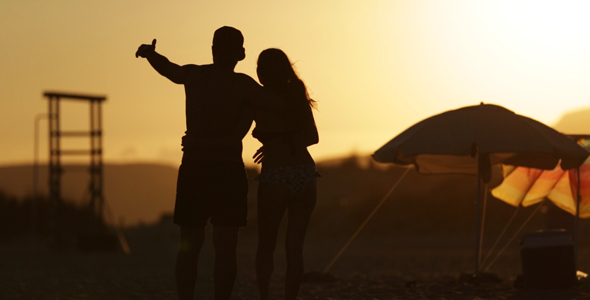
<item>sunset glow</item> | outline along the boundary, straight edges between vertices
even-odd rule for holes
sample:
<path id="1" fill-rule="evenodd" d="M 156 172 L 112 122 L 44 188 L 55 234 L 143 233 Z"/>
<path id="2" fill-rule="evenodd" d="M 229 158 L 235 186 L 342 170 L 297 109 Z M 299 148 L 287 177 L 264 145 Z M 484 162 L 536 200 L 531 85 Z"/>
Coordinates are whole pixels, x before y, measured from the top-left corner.
<path id="1" fill-rule="evenodd" d="M 108 95 L 104 106 L 105 160 L 109 162 L 147 161 L 178 165 L 181 157 L 180 138 L 184 131 L 184 95 L 182 87 L 173 84 L 153 71 L 146 61 L 133 57 L 137 46 L 157 38 L 159 52 L 178 64 L 206 64 L 211 62 L 210 48 L 213 31 L 224 24 L 239 28 L 244 33 L 247 58 L 235 69 L 256 78 L 256 57 L 264 48 L 279 47 L 288 54 L 319 105 L 316 116 L 321 142 L 309 149 L 318 160 L 344 156 L 352 153 L 369 154 L 403 130 L 426 117 L 451 109 L 483 102 L 497 104 L 550 125 L 556 124 L 563 113 L 590 107 L 590 36 L 589 3 L 584 1 L 335 1 L 300 1 L 288 3 L 276 1 L 194 1 L 169 3 L 160 1 L 103 1 L 94 3 L 67 0 L 63 1 L 3 1 L 0 5 L 0 29 L 2 41 L 0 67 L 0 124 L 1 132 L 0 165 L 30 163 L 33 158 L 34 117 L 48 110 L 42 94 L 45 89 Z M 68 126 L 87 126 L 84 107 L 64 108 Z M 244 139 L 244 159 L 248 164 L 259 143 L 250 136 Z M 41 121 L 41 160 L 47 157 L 47 124 Z M 590 128 L 579 128 L 580 133 L 590 133 Z"/>

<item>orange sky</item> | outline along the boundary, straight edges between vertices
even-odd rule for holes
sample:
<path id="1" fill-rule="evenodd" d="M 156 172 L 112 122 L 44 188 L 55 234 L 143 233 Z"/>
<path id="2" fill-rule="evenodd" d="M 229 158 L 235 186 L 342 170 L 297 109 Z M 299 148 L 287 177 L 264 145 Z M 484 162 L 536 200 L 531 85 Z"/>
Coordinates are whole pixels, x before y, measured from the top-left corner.
<path id="1" fill-rule="evenodd" d="M 371 153 L 407 127 L 433 114 L 483 101 L 498 104 L 552 126 L 564 112 L 590 107 L 590 35 L 590 3 L 583 1 L 431 1 L 409 0 L 360 1 L 356 0 L 246 1 L 213 0 L 193 1 L 73 1 L 8 0 L 0 2 L 0 104 L 0 165 L 31 162 L 33 157 L 34 116 L 47 112 L 47 101 L 42 98 L 43 91 L 51 90 L 108 95 L 104 106 L 105 160 L 110 162 L 155 161 L 177 165 L 180 161 L 180 138 L 184 131 L 184 90 L 157 74 L 144 59 L 135 59 L 134 53 L 139 45 L 158 38 L 158 51 L 178 64 L 211 62 L 210 46 L 213 31 L 224 24 L 236 27 L 244 32 L 247 57 L 235 70 L 255 77 L 256 56 L 267 47 L 279 47 L 289 55 L 319 105 L 316 117 L 321 143 L 309 149 L 318 160 L 356 153 Z M 87 110 L 85 106 L 63 102 L 63 129 L 87 129 Z M 248 135 L 244 141 L 246 163 L 260 144 Z M 47 158 L 47 124 L 41 121 L 41 160 Z M 72 142 L 71 147 L 85 147 L 80 142 Z"/>

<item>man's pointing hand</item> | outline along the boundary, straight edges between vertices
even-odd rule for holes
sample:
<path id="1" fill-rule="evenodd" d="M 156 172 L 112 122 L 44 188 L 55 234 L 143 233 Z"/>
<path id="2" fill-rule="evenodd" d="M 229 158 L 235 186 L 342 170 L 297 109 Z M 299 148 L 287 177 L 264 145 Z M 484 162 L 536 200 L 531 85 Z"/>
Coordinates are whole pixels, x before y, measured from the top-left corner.
<path id="1" fill-rule="evenodd" d="M 141 57 L 145 58 L 147 54 L 155 51 L 156 41 L 156 39 L 153 39 L 152 44 L 142 44 L 138 49 L 135 55 L 137 59 L 137 57 Z"/>

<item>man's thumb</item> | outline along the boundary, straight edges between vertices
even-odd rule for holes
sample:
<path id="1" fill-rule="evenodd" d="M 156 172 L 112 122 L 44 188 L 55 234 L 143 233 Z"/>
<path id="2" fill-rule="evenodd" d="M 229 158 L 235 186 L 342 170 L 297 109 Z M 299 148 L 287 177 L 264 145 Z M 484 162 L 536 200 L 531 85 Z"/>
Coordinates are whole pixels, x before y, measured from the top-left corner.
<path id="1" fill-rule="evenodd" d="M 152 47 L 153 45 L 155 49 L 156 43 L 156 39 L 153 39 L 152 43 Z"/>

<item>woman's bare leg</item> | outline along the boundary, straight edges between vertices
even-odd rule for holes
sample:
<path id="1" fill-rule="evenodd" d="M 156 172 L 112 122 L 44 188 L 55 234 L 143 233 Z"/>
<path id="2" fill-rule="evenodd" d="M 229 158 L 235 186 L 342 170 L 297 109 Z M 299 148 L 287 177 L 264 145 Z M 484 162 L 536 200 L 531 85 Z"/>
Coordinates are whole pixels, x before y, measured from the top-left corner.
<path id="1" fill-rule="evenodd" d="M 285 244 L 287 264 L 285 282 L 285 300 L 295 300 L 299 292 L 304 271 L 303 252 L 303 246 L 305 237 L 311 216 L 315 206 L 317 197 L 316 188 L 316 181 L 311 181 L 303 191 L 298 194 L 294 200 L 289 203 L 288 210 L 288 223 Z"/>
<path id="2" fill-rule="evenodd" d="M 256 255 L 256 273 L 260 299 L 265 300 L 269 300 L 269 289 L 271 276 L 274 269 L 274 252 L 276 247 L 278 231 L 280 224 L 286 209 L 286 187 L 267 183 L 260 183 L 258 189 L 258 203 L 257 208 L 258 230 L 258 247 Z"/>

